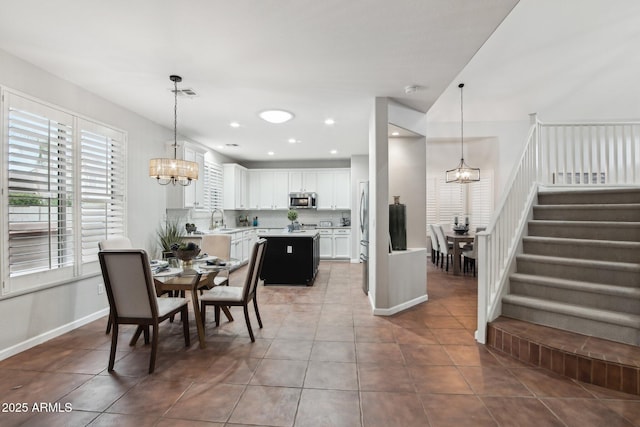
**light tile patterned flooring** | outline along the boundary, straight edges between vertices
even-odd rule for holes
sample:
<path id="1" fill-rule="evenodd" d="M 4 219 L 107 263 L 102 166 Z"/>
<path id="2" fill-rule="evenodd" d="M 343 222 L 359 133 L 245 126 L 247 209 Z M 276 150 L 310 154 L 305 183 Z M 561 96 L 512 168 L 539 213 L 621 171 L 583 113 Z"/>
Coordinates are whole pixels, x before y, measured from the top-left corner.
<path id="1" fill-rule="evenodd" d="M 185 349 L 179 322 L 162 324 L 156 373 L 147 376 L 149 349 L 140 342 L 133 349 L 127 345 L 132 329 L 121 330 L 119 351 L 114 374 L 106 371 L 110 341 L 104 333 L 105 318 L 0 362 L 0 399 L 5 410 L 11 409 L 9 403 L 53 403 L 70 404 L 73 411 L 50 413 L 0 413 L 0 426 L 218 426 L 362 426 L 366 427 L 451 426 L 640 426 L 640 398 L 565 379 L 492 352 L 472 339 L 476 320 L 476 280 L 469 277 L 454 277 L 428 264 L 428 302 L 389 318 L 372 316 L 361 287 L 360 265 L 323 261 L 314 287 L 259 287 L 259 303 L 265 328 L 256 330 L 257 342 L 250 343 L 241 312 L 234 309 L 236 321 L 215 328 L 208 315 L 206 350 L 199 349 L 192 320 L 192 346 Z M 231 284 L 239 285 L 244 277 L 241 270 L 232 274 Z"/>

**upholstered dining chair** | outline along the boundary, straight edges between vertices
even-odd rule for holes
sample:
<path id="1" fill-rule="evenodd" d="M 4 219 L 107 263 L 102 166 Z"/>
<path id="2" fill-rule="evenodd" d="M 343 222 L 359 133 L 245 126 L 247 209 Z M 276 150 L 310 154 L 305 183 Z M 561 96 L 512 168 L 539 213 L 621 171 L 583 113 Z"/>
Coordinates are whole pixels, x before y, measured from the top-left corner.
<path id="1" fill-rule="evenodd" d="M 254 335 L 249 316 L 248 305 L 252 300 L 259 327 L 263 327 L 258 307 L 256 295 L 257 291 L 257 286 L 264 259 L 264 255 L 267 243 L 266 239 L 260 239 L 254 244 L 247 272 L 247 275 L 243 287 L 227 286 L 220 286 L 214 287 L 210 290 L 205 292 L 200 296 L 201 312 L 203 324 L 205 323 L 206 307 L 212 304 L 215 308 L 215 318 L 216 326 L 219 326 L 221 307 L 238 306 L 242 306 L 247 327 L 252 342 L 255 342 Z"/>
<path id="2" fill-rule="evenodd" d="M 429 223 L 430 239 L 431 244 L 432 262 L 436 265 L 438 265 L 440 252 L 438 241 L 435 229 L 433 225 Z"/>
<path id="3" fill-rule="evenodd" d="M 450 257 L 453 263 L 452 245 L 447 241 L 442 225 L 436 224 L 432 227 L 434 227 L 437 237 L 440 254 L 440 268 L 444 268 L 442 267 L 446 260 L 446 270 L 448 273 L 449 263 Z"/>
<path id="4" fill-rule="evenodd" d="M 112 237 L 98 242 L 99 251 L 100 250 L 130 249 L 133 248 L 132 244 L 129 238 L 122 236 L 118 236 L 116 237 Z M 112 325 L 111 316 L 109 316 L 107 325 L 105 333 L 108 334 L 110 333 Z"/>
<path id="5" fill-rule="evenodd" d="M 476 275 L 476 270 L 477 248 L 477 237 L 474 237 L 474 240 L 471 246 L 468 250 L 463 250 L 462 254 L 463 258 L 463 272 L 467 273 L 466 272 L 472 269 L 474 278 Z"/>
<path id="6" fill-rule="evenodd" d="M 113 371 L 117 345 L 119 324 L 132 324 L 139 326 L 130 344 L 134 346 L 142 330 L 151 326 L 152 330 L 151 341 L 151 351 L 149 367 L 149 374 L 154 372 L 159 336 L 159 324 L 163 321 L 180 312 L 183 325 L 183 331 L 186 347 L 190 346 L 188 315 L 188 301 L 184 298 L 158 298 L 153 280 L 147 253 L 141 249 L 121 249 L 117 250 L 104 250 L 99 252 L 99 260 L 110 306 L 110 317 L 113 323 L 113 329 L 108 371 Z"/>
<path id="7" fill-rule="evenodd" d="M 223 260 L 230 260 L 231 244 L 231 234 L 213 234 L 211 235 L 204 235 L 202 238 L 201 248 L 203 252 L 211 256 L 214 256 Z M 229 285 L 229 269 L 221 271 L 214 277 L 212 285 L 213 286 Z"/>

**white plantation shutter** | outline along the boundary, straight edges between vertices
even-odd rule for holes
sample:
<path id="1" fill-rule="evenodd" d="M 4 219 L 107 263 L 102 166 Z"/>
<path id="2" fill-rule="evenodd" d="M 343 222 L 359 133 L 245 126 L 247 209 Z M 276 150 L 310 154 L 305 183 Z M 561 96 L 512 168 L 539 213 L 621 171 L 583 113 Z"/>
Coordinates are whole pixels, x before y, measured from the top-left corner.
<path id="1" fill-rule="evenodd" d="M 38 280 L 19 278 L 29 274 L 50 272 L 57 279 L 71 276 L 75 253 L 73 233 L 73 201 L 74 193 L 73 182 L 74 170 L 72 141 L 73 135 L 72 116 L 18 96 L 12 95 L 8 97 L 7 130 L 7 160 L 8 232 L 7 240 L 9 275 L 12 279 L 12 289 L 21 290 L 38 285 Z"/>
<path id="2" fill-rule="evenodd" d="M 81 176 L 81 227 L 82 263 L 97 262 L 98 242 L 111 236 L 125 235 L 125 184 L 126 164 L 124 156 L 124 136 L 122 132 L 116 131 L 101 125 L 79 119 L 81 150 L 80 148 Z"/>
<path id="3" fill-rule="evenodd" d="M 2 271 L 2 295 L 32 290 L 71 280 L 84 274 L 98 273 L 97 242 L 109 236 L 126 234 L 125 190 L 126 186 L 125 133 L 78 117 L 74 114 L 12 92 L 6 89 L 1 100 L 5 121 L 2 138 L 5 149 L 2 166 L 6 172 L 2 187 L 3 207 L 6 206 L 7 226 L 1 228 L 3 263 L 8 268 Z"/>
<path id="4" fill-rule="evenodd" d="M 455 215 L 463 224 L 464 220 L 463 215 L 469 215 L 471 231 L 480 226 L 485 226 L 489 223 L 493 210 L 493 170 L 483 170 L 481 174 L 481 181 L 468 184 L 447 183 L 443 174 L 429 174 L 427 178 L 427 205 L 426 214 L 427 224 L 441 224 L 446 227 L 453 225 Z"/>
<path id="5" fill-rule="evenodd" d="M 205 209 L 212 210 L 216 208 L 222 209 L 223 205 L 223 170 L 222 165 L 206 160 L 205 159 L 204 168 L 204 197 Z"/>
<path id="6" fill-rule="evenodd" d="M 471 222 L 470 226 L 471 230 L 475 230 L 478 227 L 485 227 L 489 224 L 493 211 L 493 170 L 483 170 L 481 176 L 481 180 L 478 182 L 471 183 L 469 188 L 470 194 L 470 207 L 469 211 L 471 215 Z"/>

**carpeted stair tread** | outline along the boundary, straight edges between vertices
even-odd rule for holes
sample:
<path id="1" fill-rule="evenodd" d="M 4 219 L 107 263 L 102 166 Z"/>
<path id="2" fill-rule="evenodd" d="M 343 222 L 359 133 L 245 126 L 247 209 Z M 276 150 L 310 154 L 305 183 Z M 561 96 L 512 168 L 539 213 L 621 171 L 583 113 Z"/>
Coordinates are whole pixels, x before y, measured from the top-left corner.
<path id="1" fill-rule="evenodd" d="M 527 241 L 543 242 L 553 244 L 580 245 L 589 245 L 603 248 L 604 249 L 613 247 L 616 248 L 631 250 L 640 250 L 640 242 L 611 240 L 587 239 L 568 238 L 560 237 L 534 236 L 525 236 L 523 239 Z"/>
<path id="2" fill-rule="evenodd" d="M 583 266 L 586 268 L 595 268 L 604 270 L 625 271 L 640 273 L 640 264 L 636 263 L 622 262 L 591 260 L 569 258 L 531 254 L 517 254 L 517 259 L 534 261 L 552 264 L 557 264 L 571 266 Z"/>
<path id="3" fill-rule="evenodd" d="M 503 303 L 524 307 L 541 311 L 551 312 L 573 317 L 597 321 L 618 326 L 638 329 L 640 326 L 640 315 L 610 311 L 547 300 L 538 298 L 510 294 L 503 297 Z"/>
<path id="4" fill-rule="evenodd" d="M 635 284 L 637 287 L 627 286 L 619 286 L 607 284 L 579 281 L 552 277 L 518 273 L 514 273 L 509 277 L 513 280 L 530 283 L 538 285 L 580 291 L 606 295 L 611 295 L 640 300 L 640 283 Z"/>

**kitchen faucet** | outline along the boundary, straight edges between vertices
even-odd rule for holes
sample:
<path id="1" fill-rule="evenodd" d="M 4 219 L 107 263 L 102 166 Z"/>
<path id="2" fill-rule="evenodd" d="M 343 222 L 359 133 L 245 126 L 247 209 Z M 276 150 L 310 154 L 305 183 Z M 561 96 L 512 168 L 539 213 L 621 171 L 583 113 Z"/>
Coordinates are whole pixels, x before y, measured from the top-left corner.
<path id="1" fill-rule="evenodd" d="M 210 229 L 212 230 L 218 227 L 217 226 L 218 221 L 214 222 L 214 218 L 217 211 L 221 216 L 220 225 L 223 229 L 224 227 L 224 212 L 223 210 L 219 208 L 215 208 L 212 212 L 210 222 Z"/>

